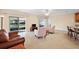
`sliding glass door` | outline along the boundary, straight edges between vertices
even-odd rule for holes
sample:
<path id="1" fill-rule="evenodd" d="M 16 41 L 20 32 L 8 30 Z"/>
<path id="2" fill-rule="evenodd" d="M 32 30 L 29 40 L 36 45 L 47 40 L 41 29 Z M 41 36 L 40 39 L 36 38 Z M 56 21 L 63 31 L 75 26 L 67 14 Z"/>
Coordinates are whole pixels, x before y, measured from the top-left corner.
<path id="1" fill-rule="evenodd" d="M 13 31 L 24 32 L 25 30 L 25 19 L 23 18 L 11 16 L 9 18 L 10 22 L 9 20 L 10 26 L 10 31 L 12 32 Z"/>
<path id="2" fill-rule="evenodd" d="M 19 18 L 19 32 L 24 32 L 25 30 L 25 18 Z"/>
<path id="3" fill-rule="evenodd" d="M 18 26 L 19 28 L 18 22 L 19 24 L 19 18 L 17 17 L 10 16 L 9 18 L 10 22 L 9 20 L 10 24 L 10 31 L 18 31 Z"/>
<path id="4" fill-rule="evenodd" d="M 40 19 L 39 22 L 39 27 L 45 27 L 46 25 L 46 19 Z"/>

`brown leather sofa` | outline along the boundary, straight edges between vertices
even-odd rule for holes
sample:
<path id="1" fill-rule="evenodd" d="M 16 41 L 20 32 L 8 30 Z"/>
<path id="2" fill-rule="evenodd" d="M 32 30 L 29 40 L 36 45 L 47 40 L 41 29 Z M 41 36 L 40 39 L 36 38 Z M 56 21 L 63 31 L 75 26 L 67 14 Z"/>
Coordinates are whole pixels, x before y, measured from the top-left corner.
<path id="1" fill-rule="evenodd" d="M 7 33 L 5 30 L 0 30 L 0 49 L 24 49 L 25 48 L 24 45 L 25 40 L 23 36 L 22 38 L 19 34 L 18 36 L 18 32 L 12 32 L 8 33 L 8 36 Z"/>

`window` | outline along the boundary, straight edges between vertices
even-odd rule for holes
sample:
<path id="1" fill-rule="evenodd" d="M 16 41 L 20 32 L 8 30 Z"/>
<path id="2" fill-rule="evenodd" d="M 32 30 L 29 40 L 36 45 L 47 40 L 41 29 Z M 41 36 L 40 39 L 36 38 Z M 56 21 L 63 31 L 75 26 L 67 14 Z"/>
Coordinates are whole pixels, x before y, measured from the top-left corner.
<path id="1" fill-rule="evenodd" d="M 10 31 L 14 31 L 23 32 L 25 31 L 25 18 L 16 17 L 12 16 L 9 17 L 10 23 Z"/>
<path id="2" fill-rule="evenodd" d="M 40 19 L 39 22 L 39 27 L 45 27 L 46 25 L 46 19 Z"/>

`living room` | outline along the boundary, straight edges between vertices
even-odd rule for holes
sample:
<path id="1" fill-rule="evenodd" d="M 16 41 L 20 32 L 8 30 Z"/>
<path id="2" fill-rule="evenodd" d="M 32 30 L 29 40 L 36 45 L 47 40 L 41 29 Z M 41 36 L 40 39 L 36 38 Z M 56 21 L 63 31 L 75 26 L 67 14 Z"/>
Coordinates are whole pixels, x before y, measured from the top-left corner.
<path id="1" fill-rule="evenodd" d="M 16 49 L 14 48 L 19 49 L 17 48 L 36 49 L 34 48 L 39 49 L 45 49 L 60 48 L 58 49 L 63 48 L 63 49 L 66 48 L 79 48 L 79 44 L 77 39 L 76 41 L 73 37 L 71 39 L 67 34 L 68 31 L 67 26 L 71 26 L 74 27 L 77 23 L 77 26 L 79 21 L 76 22 L 75 18 L 75 14 L 79 12 L 79 10 L 77 9 L 49 9 L 51 10 L 47 9 L 1 9 L 0 12 L 0 24 L 1 22 L 0 28 L 6 30 L 7 33 L 11 32 L 10 34 L 14 35 L 17 34 L 21 37 L 15 39 L 23 39 L 23 40 L 19 42 L 22 44 L 16 45 L 15 43 L 15 46 L 11 43 L 13 46 L 11 46 L 9 47 L 8 44 L 9 43 L 4 42 L 6 43 L 8 47 L 7 47 L 4 45 L 6 44 L 2 44 L 6 47 L 1 46 L 1 48 L 10 48 L 12 49 L 12 48 Z M 38 32 L 40 32 L 41 35 L 38 35 L 37 33 L 33 33 L 36 32 L 33 30 L 38 30 Z M 39 29 L 42 27 L 44 27 L 45 30 L 43 32 L 43 28 L 41 32 Z M 43 37 L 41 33 L 44 32 L 45 32 Z M 32 27 L 35 26 L 34 28 Z M 17 32 L 19 33 L 16 33 Z M 59 46 L 56 46 L 57 45 Z"/>

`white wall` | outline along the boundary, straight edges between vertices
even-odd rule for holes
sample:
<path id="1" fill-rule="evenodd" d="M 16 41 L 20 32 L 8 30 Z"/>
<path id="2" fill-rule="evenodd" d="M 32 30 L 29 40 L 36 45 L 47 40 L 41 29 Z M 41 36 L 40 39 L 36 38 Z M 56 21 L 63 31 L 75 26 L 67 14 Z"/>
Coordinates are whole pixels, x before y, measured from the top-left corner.
<path id="1" fill-rule="evenodd" d="M 29 31 L 31 26 L 33 25 L 31 24 L 36 24 L 37 28 L 39 25 L 39 21 L 38 17 L 33 15 L 29 15 L 28 17 L 27 24 L 27 30 Z"/>
<path id="2" fill-rule="evenodd" d="M 52 15 L 50 19 L 53 27 L 53 25 L 55 25 L 57 30 L 65 30 L 66 31 L 67 30 L 67 26 L 73 26 L 75 23 L 75 15 L 73 14 L 64 14 L 62 15 Z M 29 30 L 32 24 L 36 24 L 38 27 L 39 23 L 39 17 L 34 15 L 30 15 L 26 16 L 28 15 L 25 15 L 21 14 L 23 15 L 19 14 L 20 15 L 14 14 L 2 14 L 0 15 L 4 15 L 3 28 L 7 30 L 9 33 L 9 16 L 14 16 L 21 17 L 25 17 L 26 19 L 26 29 Z"/>
<path id="3" fill-rule="evenodd" d="M 75 22 L 75 15 L 73 14 L 61 14 L 63 15 L 59 14 L 61 15 L 54 15 L 51 17 L 52 23 L 52 25 L 55 25 L 57 30 L 60 30 L 67 31 L 67 26 L 74 26 Z"/>
<path id="4" fill-rule="evenodd" d="M 22 17 L 26 18 L 26 32 L 28 29 L 29 31 L 32 24 L 36 24 L 38 27 L 38 17 L 34 15 L 29 15 L 28 13 L 28 16 L 24 14 L 25 15 L 21 14 L 0 14 L 1 15 L 3 15 L 4 16 L 3 21 L 3 29 L 5 29 L 8 33 L 10 31 L 9 24 L 9 16 L 11 16 Z"/>

